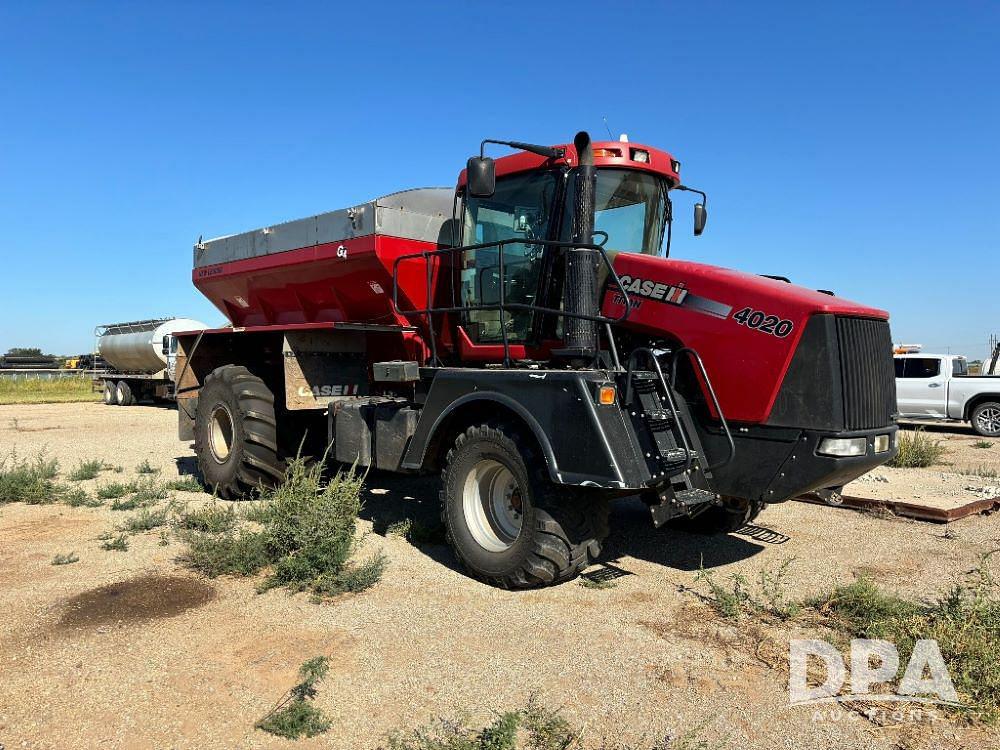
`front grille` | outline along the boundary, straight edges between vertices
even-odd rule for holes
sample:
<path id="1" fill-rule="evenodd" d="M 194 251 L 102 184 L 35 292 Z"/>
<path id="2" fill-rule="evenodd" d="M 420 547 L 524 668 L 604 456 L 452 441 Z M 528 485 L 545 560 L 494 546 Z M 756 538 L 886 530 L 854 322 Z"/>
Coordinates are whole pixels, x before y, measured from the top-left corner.
<path id="1" fill-rule="evenodd" d="M 847 430 L 862 430 L 883 427 L 891 424 L 896 407 L 895 378 L 890 330 L 887 321 L 847 317 L 837 317 L 837 324 L 844 406 L 845 426 Z"/>

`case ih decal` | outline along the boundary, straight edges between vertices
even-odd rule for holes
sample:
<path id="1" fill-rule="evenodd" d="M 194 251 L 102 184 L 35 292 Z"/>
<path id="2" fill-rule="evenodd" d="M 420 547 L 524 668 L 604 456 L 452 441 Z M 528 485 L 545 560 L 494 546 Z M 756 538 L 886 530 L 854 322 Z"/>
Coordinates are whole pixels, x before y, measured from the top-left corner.
<path id="1" fill-rule="evenodd" d="M 646 299 L 684 307 L 721 318 L 728 318 L 732 307 L 723 303 L 690 293 L 685 284 L 670 285 L 625 274 L 621 276 L 622 289 L 630 298 L 629 304 L 634 307 L 641 305 L 642 300 L 635 300 L 636 296 Z M 625 301 L 621 292 L 616 292 L 616 304 L 624 304 Z"/>

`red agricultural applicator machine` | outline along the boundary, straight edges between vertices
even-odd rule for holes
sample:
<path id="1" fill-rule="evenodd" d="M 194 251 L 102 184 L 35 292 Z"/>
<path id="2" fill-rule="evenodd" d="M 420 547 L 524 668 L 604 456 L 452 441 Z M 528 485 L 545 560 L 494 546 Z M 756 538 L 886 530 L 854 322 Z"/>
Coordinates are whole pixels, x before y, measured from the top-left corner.
<path id="1" fill-rule="evenodd" d="M 700 235 L 707 219 L 705 194 L 682 185 L 679 163 L 665 151 L 629 142 L 593 142 L 581 132 L 572 144 L 553 146 L 487 140 L 458 177 L 457 187 L 405 191 L 342 210 L 197 244 L 193 282 L 229 319 L 232 327 L 179 335 L 177 395 L 181 438 L 194 438 L 203 477 L 229 499 L 282 479 L 285 460 L 300 451 L 397 472 L 441 472 L 442 515 L 452 547 L 471 573 L 496 585 L 525 588 L 574 577 L 601 550 L 611 500 L 638 495 L 647 503 L 657 527 L 671 521 L 715 533 L 736 530 L 766 506 L 811 491 L 838 487 L 894 456 L 896 427 L 891 337 L 886 313 L 781 280 L 669 258 L 673 196 L 682 191 L 697 193 L 693 234 Z M 491 142 L 517 151 L 494 161 L 482 152 Z"/>

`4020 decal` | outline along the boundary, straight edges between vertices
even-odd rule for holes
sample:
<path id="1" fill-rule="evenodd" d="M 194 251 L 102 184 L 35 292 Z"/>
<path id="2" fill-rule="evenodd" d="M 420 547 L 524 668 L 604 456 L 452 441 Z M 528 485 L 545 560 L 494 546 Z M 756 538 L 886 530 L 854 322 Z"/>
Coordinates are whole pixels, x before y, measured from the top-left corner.
<path id="1" fill-rule="evenodd" d="M 787 337 L 793 330 L 794 326 L 790 320 L 777 318 L 777 316 L 768 314 L 763 311 L 746 307 L 733 314 L 732 318 L 740 324 L 752 329 L 781 338 Z"/>

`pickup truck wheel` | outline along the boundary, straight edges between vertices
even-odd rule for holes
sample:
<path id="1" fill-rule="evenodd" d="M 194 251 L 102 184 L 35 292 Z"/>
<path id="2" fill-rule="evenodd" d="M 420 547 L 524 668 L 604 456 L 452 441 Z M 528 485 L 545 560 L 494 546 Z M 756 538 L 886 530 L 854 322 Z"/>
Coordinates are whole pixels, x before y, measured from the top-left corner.
<path id="1" fill-rule="evenodd" d="M 987 437 L 1000 437 L 1000 403 L 996 402 L 984 402 L 976 406 L 971 413 L 971 421 L 973 428 L 979 435 Z"/>
<path id="2" fill-rule="evenodd" d="M 518 431 L 507 425 L 482 424 L 465 429 L 447 455 L 441 488 L 442 521 L 455 554 L 474 577 L 502 588 L 525 589 L 554 584 L 573 578 L 600 554 L 601 546 L 608 533 L 608 500 L 588 493 L 552 484 L 545 471 L 544 463 Z"/>
<path id="3" fill-rule="evenodd" d="M 679 519 L 674 525 L 678 528 L 695 533 L 710 535 L 725 534 L 734 532 L 752 522 L 766 506 L 764 502 L 725 497 L 722 504 L 710 507 L 692 518 Z"/>
<path id="4" fill-rule="evenodd" d="M 116 388 L 116 404 L 123 406 L 129 406 L 135 404 L 135 399 L 131 387 L 125 380 L 118 382 Z"/>
<path id="5" fill-rule="evenodd" d="M 117 391 L 115 383 L 112 381 L 104 381 L 103 394 L 103 401 L 105 405 L 117 405 Z"/>
<path id="6" fill-rule="evenodd" d="M 207 377 L 199 393 L 195 424 L 195 448 L 199 467 L 206 486 L 215 489 L 222 498 L 232 500 L 240 499 L 263 487 L 275 486 L 284 479 L 284 468 L 278 456 L 274 396 L 262 380 L 242 366 L 226 365 L 215 370 Z"/>

